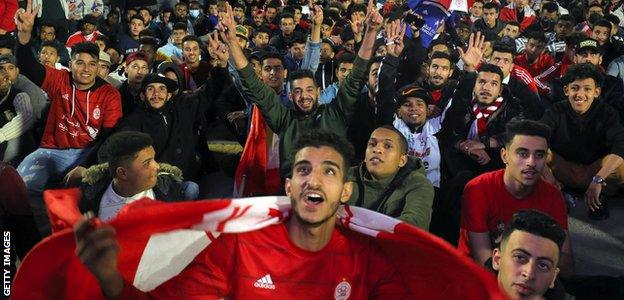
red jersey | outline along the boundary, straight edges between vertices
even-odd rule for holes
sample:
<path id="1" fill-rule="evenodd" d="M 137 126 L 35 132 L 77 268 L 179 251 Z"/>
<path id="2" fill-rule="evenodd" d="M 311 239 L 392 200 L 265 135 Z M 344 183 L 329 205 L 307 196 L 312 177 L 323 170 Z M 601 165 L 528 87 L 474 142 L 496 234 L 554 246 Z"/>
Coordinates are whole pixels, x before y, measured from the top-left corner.
<path id="1" fill-rule="evenodd" d="M 538 92 L 538 89 L 535 81 L 533 77 L 527 70 L 517 65 L 513 65 L 515 66 L 513 67 L 510 75 L 523 82 L 528 86 L 530 90 L 536 93 Z"/>
<path id="2" fill-rule="evenodd" d="M 315 252 L 306 251 L 296 246 L 289 238 L 286 226 L 282 223 L 247 233 L 233 234 L 223 234 L 201 253 L 177 276 L 163 284 L 150 293 L 150 297 L 168 299 L 210 299 L 226 297 L 230 299 L 402 299 L 408 297 L 407 291 L 398 273 L 376 244 L 373 238 L 339 227 L 335 227 L 329 244 L 319 251 Z M 121 299 L 145 298 L 145 294 L 126 282 Z"/>
<path id="3" fill-rule="evenodd" d="M 74 45 L 81 42 L 90 42 L 95 43 L 96 39 L 100 36 L 103 35 L 98 31 L 97 30 L 87 36 L 83 35 L 82 31 L 78 31 L 71 35 L 69 37 L 66 43 L 66 48 L 70 48 Z"/>
<path id="4" fill-rule="evenodd" d="M 79 90 L 74 87 L 71 72 L 55 69 L 45 66 L 45 77 L 41 88 L 46 92 L 50 101 L 50 108 L 41 142 L 41 148 L 87 148 L 96 139 L 101 129 L 114 127 L 122 116 L 121 97 L 118 91 L 100 78 L 96 78 L 95 84 L 87 90 Z"/>
<path id="5" fill-rule="evenodd" d="M 467 255 L 471 254 L 469 241 L 468 232 L 489 232 L 493 247 L 497 245 L 503 230 L 511 220 L 514 213 L 520 210 L 536 209 L 552 217 L 565 231 L 568 227 L 565 202 L 559 190 L 553 185 L 544 181 L 540 178 L 531 193 L 523 199 L 517 199 L 505 189 L 503 178 L 505 169 L 500 170 L 485 173 L 471 180 L 465 187 L 462 199 L 460 234 L 458 249 Z"/>
<path id="6" fill-rule="evenodd" d="M 525 29 L 536 22 L 537 22 L 536 14 L 529 6 L 525 6 L 523 10 L 523 17 L 521 21 L 518 18 L 518 11 L 516 5 L 512 3 L 505 7 L 501 8 L 499 15 L 500 20 L 507 22 L 511 21 L 515 21 L 520 23 L 521 32 L 524 32 Z"/>
<path id="7" fill-rule="evenodd" d="M 529 72 L 531 76 L 535 77 L 541 74 L 556 63 L 555 59 L 551 56 L 543 52 L 538 58 L 536 62 L 529 64 L 528 59 L 526 54 L 522 54 L 518 56 L 514 59 L 514 64 L 521 67 L 525 69 Z"/>

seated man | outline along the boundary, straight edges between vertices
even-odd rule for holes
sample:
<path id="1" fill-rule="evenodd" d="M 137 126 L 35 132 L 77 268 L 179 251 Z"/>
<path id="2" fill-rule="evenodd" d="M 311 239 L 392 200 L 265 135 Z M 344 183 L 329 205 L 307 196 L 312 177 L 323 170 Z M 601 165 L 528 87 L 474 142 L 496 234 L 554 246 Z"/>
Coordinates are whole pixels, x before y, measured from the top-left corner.
<path id="1" fill-rule="evenodd" d="M 477 174 L 501 168 L 503 164 L 498 153 L 503 144 L 502 134 L 504 134 L 504 125 L 513 118 L 523 118 L 526 110 L 517 99 L 509 91 L 503 84 L 504 75 L 499 67 L 491 64 L 485 64 L 480 67 L 476 80 L 471 83 L 470 76 L 474 81 L 474 76 L 466 75 L 455 94 L 452 105 L 448 109 L 439 137 L 441 147 L 448 149 L 444 155 L 449 171 L 453 176 L 463 171 L 468 171 Z"/>
<path id="2" fill-rule="evenodd" d="M 603 101 L 597 101 L 602 91 L 599 85 L 602 80 L 602 74 L 597 66 L 586 63 L 570 66 L 563 78 L 564 90 L 567 100 L 556 103 L 545 113 L 541 121 L 552 129 L 553 136 L 545 175 L 552 181 L 559 181 L 564 188 L 585 191 L 584 199 L 588 209 L 592 211 L 599 210 L 604 203 L 604 196 L 615 192 L 624 182 L 624 128 L 621 124 L 618 114 L 612 107 Z M 595 216 L 606 219 L 607 215 Z"/>
<path id="3" fill-rule="evenodd" d="M 407 222 L 428 231 L 431 218 L 433 198 L 433 187 L 424 174 L 424 168 L 420 160 L 416 157 L 407 155 L 407 142 L 404 136 L 396 129 L 389 124 L 376 129 L 371 135 L 365 153 L 365 159 L 360 166 L 352 167 L 349 171 L 349 180 L 355 183 L 349 204 L 370 209 Z"/>
<path id="4" fill-rule="evenodd" d="M 510 221 L 514 213 L 522 209 L 537 209 L 554 218 L 561 227 L 566 230 L 568 226 L 565 203 L 561 194 L 556 187 L 541 178 L 541 173 L 546 165 L 546 159 L 548 151 L 549 128 L 538 122 L 529 120 L 509 122 L 506 129 L 507 141 L 504 147 L 500 152 L 500 156 L 507 166 L 503 169 L 483 174 L 472 180 L 466 185 L 462 199 L 459 250 L 472 257 L 478 264 L 483 265 L 491 258 L 493 249 L 500 243 L 500 237 L 505 227 Z M 559 265 L 562 271 L 562 275 L 569 276 L 573 274 L 573 260 L 569 238 L 562 245 L 562 256 Z"/>
<path id="5" fill-rule="evenodd" d="M 156 162 L 152 139 L 147 134 L 133 131 L 125 131 L 111 135 L 102 146 L 98 152 L 99 160 L 102 164 L 93 166 L 85 171 L 81 186 L 82 198 L 79 204 L 81 212 L 91 211 L 104 221 L 114 218 L 122 207 L 127 204 L 145 197 L 165 201 L 185 200 L 183 186 L 181 182 L 181 172 L 178 168 Z"/>
<path id="6" fill-rule="evenodd" d="M 558 263 L 566 235 L 556 221 L 540 212 L 529 210 L 515 213 L 510 223 L 502 234 L 502 239 L 500 247 L 493 249 L 492 266 L 498 273 L 497 275 L 499 286 L 511 299 L 544 298 L 551 299 L 545 295 L 549 289 L 555 287 L 555 280 L 559 272 Z"/>
<path id="7" fill-rule="evenodd" d="M 282 223 L 251 232 L 232 234 L 223 234 L 195 258 L 194 262 L 178 275 L 150 292 L 149 296 L 156 297 L 186 299 L 192 296 L 198 298 L 285 298 L 299 297 L 324 299 L 333 297 L 336 292 L 336 285 L 348 279 L 355 284 L 351 285 L 350 294 L 353 299 L 361 299 L 373 295 L 381 299 L 398 299 L 409 298 L 408 292 L 395 268 L 370 239 L 340 227 L 336 227 L 336 213 L 341 203 L 346 203 L 351 194 L 352 185 L 346 181 L 350 158 L 353 154 L 353 148 L 344 138 L 330 132 L 313 130 L 301 135 L 293 147 L 293 177 L 286 180 L 285 189 L 292 202 L 292 217 Z M 86 219 L 76 225 L 77 252 L 81 261 L 97 278 L 104 295 L 110 298 L 131 299 L 143 299 L 147 296 L 123 279 L 117 267 L 117 257 L 119 250 L 113 229 L 109 226 L 94 227 L 90 225 L 90 220 Z M 273 279 L 256 288 L 253 283 L 266 274 Z M 331 273 L 326 269 L 329 265 L 333 266 Z M 314 288 L 304 288 L 313 282 Z"/>

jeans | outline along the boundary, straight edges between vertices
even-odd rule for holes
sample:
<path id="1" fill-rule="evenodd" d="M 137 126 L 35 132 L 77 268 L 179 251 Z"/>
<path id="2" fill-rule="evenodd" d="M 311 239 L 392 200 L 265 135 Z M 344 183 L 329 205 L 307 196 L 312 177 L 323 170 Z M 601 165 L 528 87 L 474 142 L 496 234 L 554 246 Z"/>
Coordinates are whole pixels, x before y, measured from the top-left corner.
<path id="1" fill-rule="evenodd" d="M 46 206 L 42 195 L 44 190 L 51 184 L 60 182 L 65 174 L 82 162 L 89 155 L 91 148 L 77 149 L 57 149 L 39 148 L 26 157 L 18 167 L 18 171 L 24 182 L 28 193 L 29 202 L 39 232 L 42 237 L 48 236 L 51 232 L 49 221 L 47 215 Z"/>
<path id="2" fill-rule="evenodd" d="M 192 181 L 184 181 L 181 183 L 181 187 L 185 200 L 195 200 L 198 198 L 199 194 L 199 188 L 198 184 Z"/>

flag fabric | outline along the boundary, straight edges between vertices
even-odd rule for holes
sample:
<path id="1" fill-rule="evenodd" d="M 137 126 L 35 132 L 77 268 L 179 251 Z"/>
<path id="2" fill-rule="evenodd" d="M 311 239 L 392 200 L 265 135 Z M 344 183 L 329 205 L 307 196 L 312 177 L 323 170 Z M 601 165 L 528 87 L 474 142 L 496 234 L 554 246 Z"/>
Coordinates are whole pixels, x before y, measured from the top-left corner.
<path id="1" fill-rule="evenodd" d="M 423 47 L 428 48 L 430 44 L 437 32 L 438 28 L 450 15 L 448 9 L 450 2 L 445 0 L 444 3 L 433 1 L 410 0 L 412 1 L 408 1 L 408 5 L 413 12 L 421 16 L 426 23 L 420 28 L 420 36 Z"/>
<path id="2" fill-rule="evenodd" d="M 117 217 L 108 223 L 115 228 L 120 248 L 118 266 L 123 277 L 141 291 L 149 291 L 178 274 L 203 250 L 222 233 L 233 233 L 257 230 L 283 221 L 290 215 L 290 201 L 286 196 L 236 199 L 205 200 L 201 201 L 168 203 L 145 199 L 134 202 L 124 207 Z M 485 299 L 506 299 L 498 288 L 493 275 L 464 256 L 444 241 L 424 231 L 406 223 L 366 209 L 344 205 L 338 209 L 337 224 L 363 234 L 375 237 L 381 248 L 397 269 L 414 298 L 431 299 L 451 299 L 462 298 Z M 26 256 L 16 275 L 12 290 L 12 298 L 19 299 L 103 299 L 96 279 L 80 262 L 75 254 L 75 241 L 72 228 L 66 228 L 43 240 Z M 57 190 L 46 193 L 46 197 L 69 197 L 76 190 Z"/>
<path id="3" fill-rule="evenodd" d="M 269 145 L 267 142 L 267 127 L 262 114 L 258 107 L 255 104 L 252 109 L 250 127 L 241 158 L 236 170 L 233 197 L 244 197 L 266 195 L 272 195 L 279 192 L 281 183 L 279 169 L 279 154 L 278 150 L 279 140 L 278 135 L 271 133 L 273 136 Z"/>

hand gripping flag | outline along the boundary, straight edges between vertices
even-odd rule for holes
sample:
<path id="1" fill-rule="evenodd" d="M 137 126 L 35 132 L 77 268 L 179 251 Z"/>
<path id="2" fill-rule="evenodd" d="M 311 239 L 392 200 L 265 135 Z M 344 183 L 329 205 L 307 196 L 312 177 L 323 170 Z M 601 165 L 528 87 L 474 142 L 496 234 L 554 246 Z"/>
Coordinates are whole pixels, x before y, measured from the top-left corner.
<path id="1" fill-rule="evenodd" d="M 118 266 L 123 277 L 141 291 L 150 291 L 180 272 L 221 233 L 233 233 L 257 230 L 282 222 L 290 214 L 290 200 L 286 197 L 259 197 L 233 200 L 228 199 L 188 202 L 166 203 L 144 199 L 128 204 L 109 224 L 115 228 L 120 248 Z M 451 246 L 442 240 L 409 224 L 369 210 L 345 205 L 339 208 L 336 221 L 338 225 L 375 238 L 380 247 L 397 269 L 414 298 L 430 299 L 506 299 L 498 288 L 493 275 L 458 252 Z M 103 299 L 96 279 L 81 263 L 75 254 L 75 241 L 72 229 L 66 228 L 43 240 L 26 256 L 19 269 L 11 292 L 13 299 Z M 65 197 L 68 192 L 75 194 L 75 190 L 46 191 L 46 197 Z"/>
<path id="2" fill-rule="evenodd" d="M 267 127 L 261 112 L 258 107 L 254 105 L 252 110 L 251 124 L 249 132 L 241 158 L 236 170 L 233 195 L 236 197 L 244 197 L 276 194 L 280 189 L 281 184 L 279 171 L 278 136 L 274 133 L 271 143 L 267 145 Z"/>

